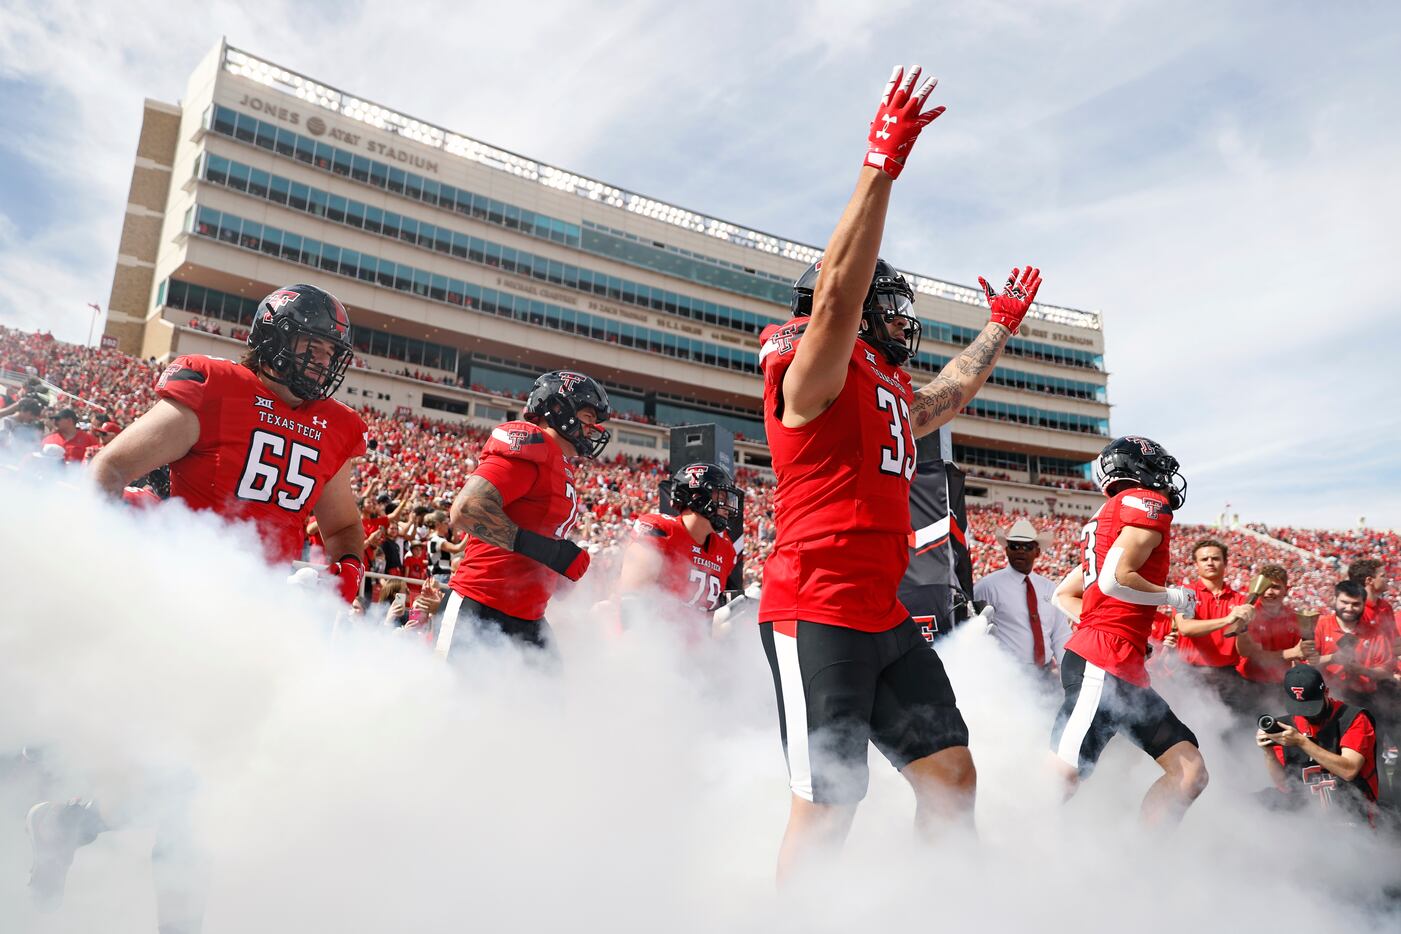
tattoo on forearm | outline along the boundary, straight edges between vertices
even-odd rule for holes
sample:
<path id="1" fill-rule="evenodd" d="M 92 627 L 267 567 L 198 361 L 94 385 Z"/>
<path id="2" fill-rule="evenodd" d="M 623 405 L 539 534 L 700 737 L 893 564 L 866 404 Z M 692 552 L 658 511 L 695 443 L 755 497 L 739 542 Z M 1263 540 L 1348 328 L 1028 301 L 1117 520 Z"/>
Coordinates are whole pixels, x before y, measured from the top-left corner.
<path id="1" fill-rule="evenodd" d="M 948 421 L 978 389 L 985 381 L 1010 335 L 1005 327 L 990 325 L 931 382 L 916 392 L 911 413 L 917 433 Z"/>
<path id="2" fill-rule="evenodd" d="M 500 492 L 490 482 L 474 476 L 468 478 L 459 496 L 461 520 L 461 526 L 470 534 L 490 544 L 506 550 L 512 549 L 518 527 L 505 513 Z"/>

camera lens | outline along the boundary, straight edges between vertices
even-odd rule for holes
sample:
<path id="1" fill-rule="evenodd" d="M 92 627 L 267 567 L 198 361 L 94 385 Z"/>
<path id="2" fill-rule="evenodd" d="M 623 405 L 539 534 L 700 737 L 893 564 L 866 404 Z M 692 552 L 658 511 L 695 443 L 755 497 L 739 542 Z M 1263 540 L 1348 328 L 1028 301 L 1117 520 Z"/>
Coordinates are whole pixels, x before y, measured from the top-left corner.
<path id="1" fill-rule="evenodd" d="M 1266 733 L 1279 733 L 1283 731 L 1283 726 L 1272 716 L 1268 715 L 1264 715 L 1259 718 L 1258 725 L 1260 730 Z"/>

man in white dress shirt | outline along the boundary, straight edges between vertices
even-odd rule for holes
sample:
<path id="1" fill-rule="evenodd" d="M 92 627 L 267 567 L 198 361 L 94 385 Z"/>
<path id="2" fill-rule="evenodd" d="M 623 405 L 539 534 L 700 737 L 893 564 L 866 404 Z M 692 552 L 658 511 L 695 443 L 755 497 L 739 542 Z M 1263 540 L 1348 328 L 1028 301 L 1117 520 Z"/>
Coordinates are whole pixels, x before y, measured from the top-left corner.
<path id="1" fill-rule="evenodd" d="M 974 587 L 974 600 L 990 604 L 995 612 L 992 631 L 1001 646 L 1018 661 L 1031 666 L 1050 681 L 1062 658 L 1071 630 L 1068 618 L 1050 602 L 1057 583 L 1033 571 L 1043 543 L 1048 543 L 1049 535 L 1038 531 L 1029 520 L 1018 519 L 1009 529 L 997 529 L 996 537 L 1006 550 L 1008 566 L 991 573 L 979 580 Z"/>

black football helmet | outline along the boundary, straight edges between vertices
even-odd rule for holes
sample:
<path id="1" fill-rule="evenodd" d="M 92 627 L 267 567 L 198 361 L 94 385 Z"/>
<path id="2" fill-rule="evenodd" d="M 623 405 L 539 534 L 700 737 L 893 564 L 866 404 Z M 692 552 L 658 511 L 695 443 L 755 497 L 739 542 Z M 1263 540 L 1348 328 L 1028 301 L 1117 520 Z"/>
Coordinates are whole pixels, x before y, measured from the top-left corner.
<path id="1" fill-rule="evenodd" d="M 610 433 L 599 426 L 611 416 L 610 404 L 605 390 L 597 381 L 581 373 L 561 370 L 545 373 L 537 379 L 526 401 L 525 414 L 527 418 L 538 423 L 541 419 L 572 444 L 578 455 L 596 459 L 606 447 L 611 437 Z M 585 407 L 592 407 L 596 414 L 596 424 L 587 426 L 577 418 L 578 411 Z"/>
<path id="2" fill-rule="evenodd" d="M 329 293 L 315 286 L 298 283 L 272 292 L 260 304 L 247 340 L 256 366 L 271 379 L 288 387 L 295 396 L 307 401 L 329 398 L 340 385 L 354 354 L 350 336 L 350 322 L 343 304 Z M 313 344 L 316 339 L 328 341 L 335 347 L 327 363 L 318 361 Z"/>
<path id="3" fill-rule="evenodd" d="M 671 482 L 671 504 L 676 513 L 689 510 L 706 518 L 717 530 L 735 533 L 741 517 L 743 492 L 734 482 L 728 471 L 715 463 L 697 462 L 686 465 L 674 473 Z"/>
<path id="4" fill-rule="evenodd" d="M 1185 502 L 1186 481 L 1179 471 L 1179 462 L 1160 445 L 1150 439 L 1139 436 L 1124 436 L 1113 440 L 1103 448 L 1093 465 L 1094 481 L 1106 495 L 1114 495 L 1115 488 L 1121 484 L 1153 490 L 1166 496 L 1173 511 L 1180 509 Z"/>
<path id="5" fill-rule="evenodd" d="M 921 339 L 922 327 L 913 310 L 914 293 L 907 280 L 888 262 L 878 257 L 872 281 L 863 304 L 861 338 L 881 352 L 892 365 L 903 366 L 916 355 Z M 810 266 L 794 284 L 791 305 L 794 316 L 811 315 L 812 300 L 822 263 L 820 258 Z M 897 319 L 903 319 L 904 343 L 888 338 L 886 325 Z"/>

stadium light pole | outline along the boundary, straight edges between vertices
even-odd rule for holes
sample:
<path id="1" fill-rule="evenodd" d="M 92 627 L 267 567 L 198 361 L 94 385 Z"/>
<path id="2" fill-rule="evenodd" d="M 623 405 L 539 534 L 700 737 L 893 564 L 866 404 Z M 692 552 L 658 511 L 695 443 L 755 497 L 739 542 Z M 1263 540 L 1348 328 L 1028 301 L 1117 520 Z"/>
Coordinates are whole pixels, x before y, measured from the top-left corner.
<path id="1" fill-rule="evenodd" d="M 94 303 L 87 303 L 87 307 L 91 308 L 93 312 L 90 322 L 90 326 L 88 338 L 85 346 L 91 346 L 93 334 L 96 318 L 101 311 L 100 306 Z"/>

